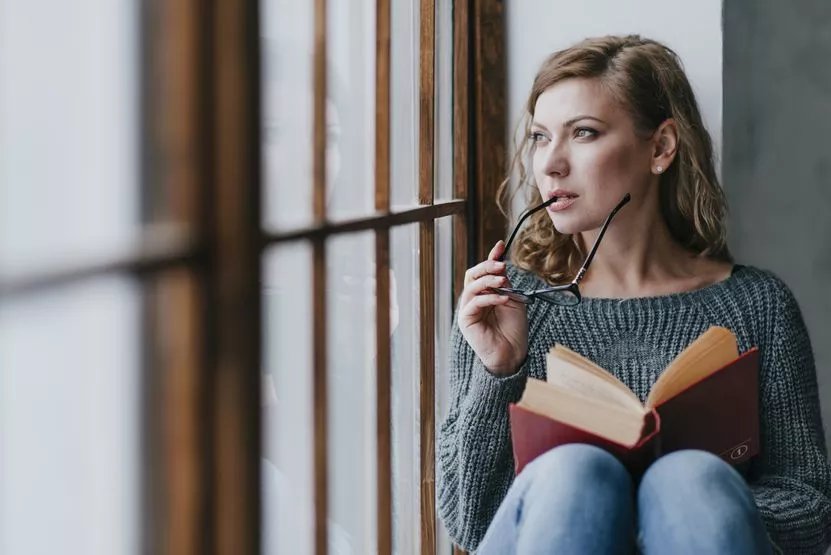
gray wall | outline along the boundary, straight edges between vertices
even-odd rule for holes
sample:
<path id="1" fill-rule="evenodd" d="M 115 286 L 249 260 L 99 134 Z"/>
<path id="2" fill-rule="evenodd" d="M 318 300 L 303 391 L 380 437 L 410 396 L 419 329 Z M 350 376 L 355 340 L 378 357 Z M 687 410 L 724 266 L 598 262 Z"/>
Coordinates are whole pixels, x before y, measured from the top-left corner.
<path id="1" fill-rule="evenodd" d="M 741 2 L 726 0 L 723 9 L 723 98 L 723 179 L 732 210 L 731 246 L 738 260 L 773 270 L 790 286 L 800 304 L 814 346 L 827 439 L 831 437 L 831 138 L 831 2 L 823 0 Z"/>

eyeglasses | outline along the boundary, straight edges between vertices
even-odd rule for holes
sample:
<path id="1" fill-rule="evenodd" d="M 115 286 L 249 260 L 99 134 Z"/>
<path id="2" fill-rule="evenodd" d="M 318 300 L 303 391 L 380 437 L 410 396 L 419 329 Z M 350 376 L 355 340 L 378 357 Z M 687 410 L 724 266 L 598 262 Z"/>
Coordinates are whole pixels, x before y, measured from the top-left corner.
<path id="1" fill-rule="evenodd" d="M 493 288 L 494 291 L 520 303 L 530 305 L 538 298 L 551 303 L 563 306 L 577 306 L 582 300 L 579 286 L 612 219 L 620 209 L 630 201 L 631 196 L 627 193 L 607 217 L 586 259 L 575 277 L 569 284 L 559 285 L 537 290 L 523 290 L 511 288 Z M 521 216 L 507 242 L 500 260 L 504 259 L 522 223 L 533 214 L 556 201 L 557 197 L 552 198 L 527 211 Z"/>

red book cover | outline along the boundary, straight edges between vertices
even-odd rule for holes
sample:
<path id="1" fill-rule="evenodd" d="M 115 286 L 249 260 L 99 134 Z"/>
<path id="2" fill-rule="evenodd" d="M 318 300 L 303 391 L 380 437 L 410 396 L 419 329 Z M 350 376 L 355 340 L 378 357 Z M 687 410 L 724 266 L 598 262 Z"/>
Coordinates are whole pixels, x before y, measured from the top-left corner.
<path id="1" fill-rule="evenodd" d="M 620 459 L 633 474 L 641 473 L 655 457 L 656 439 L 656 432 L 661 428 L 654 412 L 647 415 L 641 441 L 634 447 L 625 446 L 606 439 L 586 430 L 577 428 L 536 413 L 517 404 L 511 404 L 509 408 L 511 421 L 512 437 L 516 475 L 520 473 L 525 466 L 537 457 L 557 446 L 572 443 L 582 443 L 596 446 L 607 450 Z"/>
<path id="2" fill-rule="evenodd" d="M 654 459 L 662 454 L 681 449 L 702 449 L 718 455 L 731 464 L 740 464 L 759 453 L 758 384 L 759 358 L 758 351 L 755 347 L 727 365 L 660 404 L 646 415 L 640 441 L 635 446 L 626 446 L 599 436 L 589 430 L 577 428 L 536 413 L 518 404 L 511 404 L 509 408 L 516 473 L 520 473 L 523 468 L 536 457 L 557 446 L 570 443 L 582 443 L 594 445 L 605 449 L 620 459 L 634 475 L 641 474 Z"/>
<path id="3" fill-rule="evenodd" d="M 659 414 L 661 422 L 660 439 L 660 450 L 664 453 L 682 449 L 702 449 L 718 455 L 731 464 L 740 464 L 759 453 L 759 350 L 754 348 L 723 368 L 655 407 Z"/>

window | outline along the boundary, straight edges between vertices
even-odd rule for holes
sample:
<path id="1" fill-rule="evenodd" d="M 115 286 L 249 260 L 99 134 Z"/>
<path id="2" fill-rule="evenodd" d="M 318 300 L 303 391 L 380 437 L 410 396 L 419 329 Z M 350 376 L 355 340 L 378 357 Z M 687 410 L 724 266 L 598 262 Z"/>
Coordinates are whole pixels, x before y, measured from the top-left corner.
<path id="1" fill-rule="evenodd" d="M 447 343 L 452 310 L 464 269 L 503 233 L 500 221 L 473 209 L 476 199 L 491 198 L 501 176 L 491 172 L 505 140 L 492 113 L 500 101 L 499 45 L 500 3 L 434 0 L 411 4 L 397 2 L 230 0 L 205 8 L 187 0 L 153 0 L 141 4 L 87 0 L 60 15 L 14 0 L 0 6 L 0 514 L 0 550 L 4 553 L 266 553 L 274 546 L 279 553 L 449 553 L 451 547 L 435 516 L 434 447 L 436 426 L 445 412 Z"/>
<path id="2" fill-rule="evenodd" d="M 452 6 L 450 2 L 413 4 L 344 0 L 327 2 L 326 13 L 291 1 L 263 1 L 263 103 L 266 117 L 264 221 L 274 245 L 265 260 L 266 396 L 264 482 L 276 484 L 264 503 L 264 537 L 279 553 L 312 553 L 322 533 L 330 553 L 417 553 L 422 542 L 436 545 L 436 522 L 433 503 L 422 506 L 423 492 L 433 493 L 434 469 L 436 332 L 447 332 L 451 307 L 451 227 L 435 225 L 465 210 L 464 197 L 455 201 L 452 166 Z M 326 532 L 321 532 L 314 501 L 325 495 Z M 326 83 L 315 82 L 315 63 L 322 63 L 321 52 L 326 54 Z M 305 372 L 325 348 L 325 373 Z M 325 316 L 325 338 L 314 335 L 312 316 Z M 325 161 L 325 181 L 314 183 L 314 160 Z M 314 258 L 323 259 L 323 282 L 313 277 Z M 325 23 L 325 44 L 314 42 L 316 26 Z M 298 291 L 297 284 L 316 283 L 317 289 Z M 441 16 L 442 34 L 436 33 L 437 14 Z M 325 129 L 325 142 L 316 136 L 316 130 Z M 314 122 L 324 112 L 326 125 Z M 313 103 L 324 98 L 315 115 Z M 437 303 L 437 288 L 446 295 Z M 439 64 L 444 80 L 436 79 Z M 434 273 L 438 262 L 445 272 Z"/>

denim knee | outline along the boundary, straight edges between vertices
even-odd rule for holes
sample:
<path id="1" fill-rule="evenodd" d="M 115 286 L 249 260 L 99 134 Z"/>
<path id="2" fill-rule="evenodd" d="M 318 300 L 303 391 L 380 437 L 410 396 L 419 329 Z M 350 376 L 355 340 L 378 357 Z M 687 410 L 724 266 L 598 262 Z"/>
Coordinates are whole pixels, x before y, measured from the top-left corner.
<path id="1" fill-rule="evenodd" d="M 766 531 L 749 488 L 740 474 L 726 462 L 711 453 L 695 450 L 685 450 L 671 453 L 660 458 L 647 469 L 638 487 L 637 498 L 640 544 L 644 553 L 746 553 L 759 554 L 770 553 Z"/>
<path id="2" fill-rule="evenodd" d="M 511 487 L 490 526 L 478 552 L 483 554 L 538 553 L 579 554 L 602 553 L 629 553 L 634 541 L 634 504 L 633 485 L 629 474 L 617 459 L 602 449 L 582 444 L 567 444 L 548 451 L 527 465 Z"/>
<path id="3" fill-rule="evenodd" d="M 701 493 L 706 490 L 726 491 L 745 501 L 753 501 L 743 478 L 734 468 L 717 456 L 705 451 L 697 450 L 682 450 L 670 453 L 658 459 L 648 468 L 639 485 L 639 492 L 659 491 L 665 493 L 673 492 L 682 497 Z"/>
<path id="4" fill-rule="evenodd" d="M 615 484 L 631 488 L 631 479 L 629 473 L 619 460 L 605 450 L 591 445 L 574 443 L 559 446 L 543 454 L 529 464 L 520 476 L 530 481 L 537 486 L 553 482 L 552 477 L 557 477 L 557 481 L 565 479 L 571 482 L 596 484 L 600 483 Z"/>

